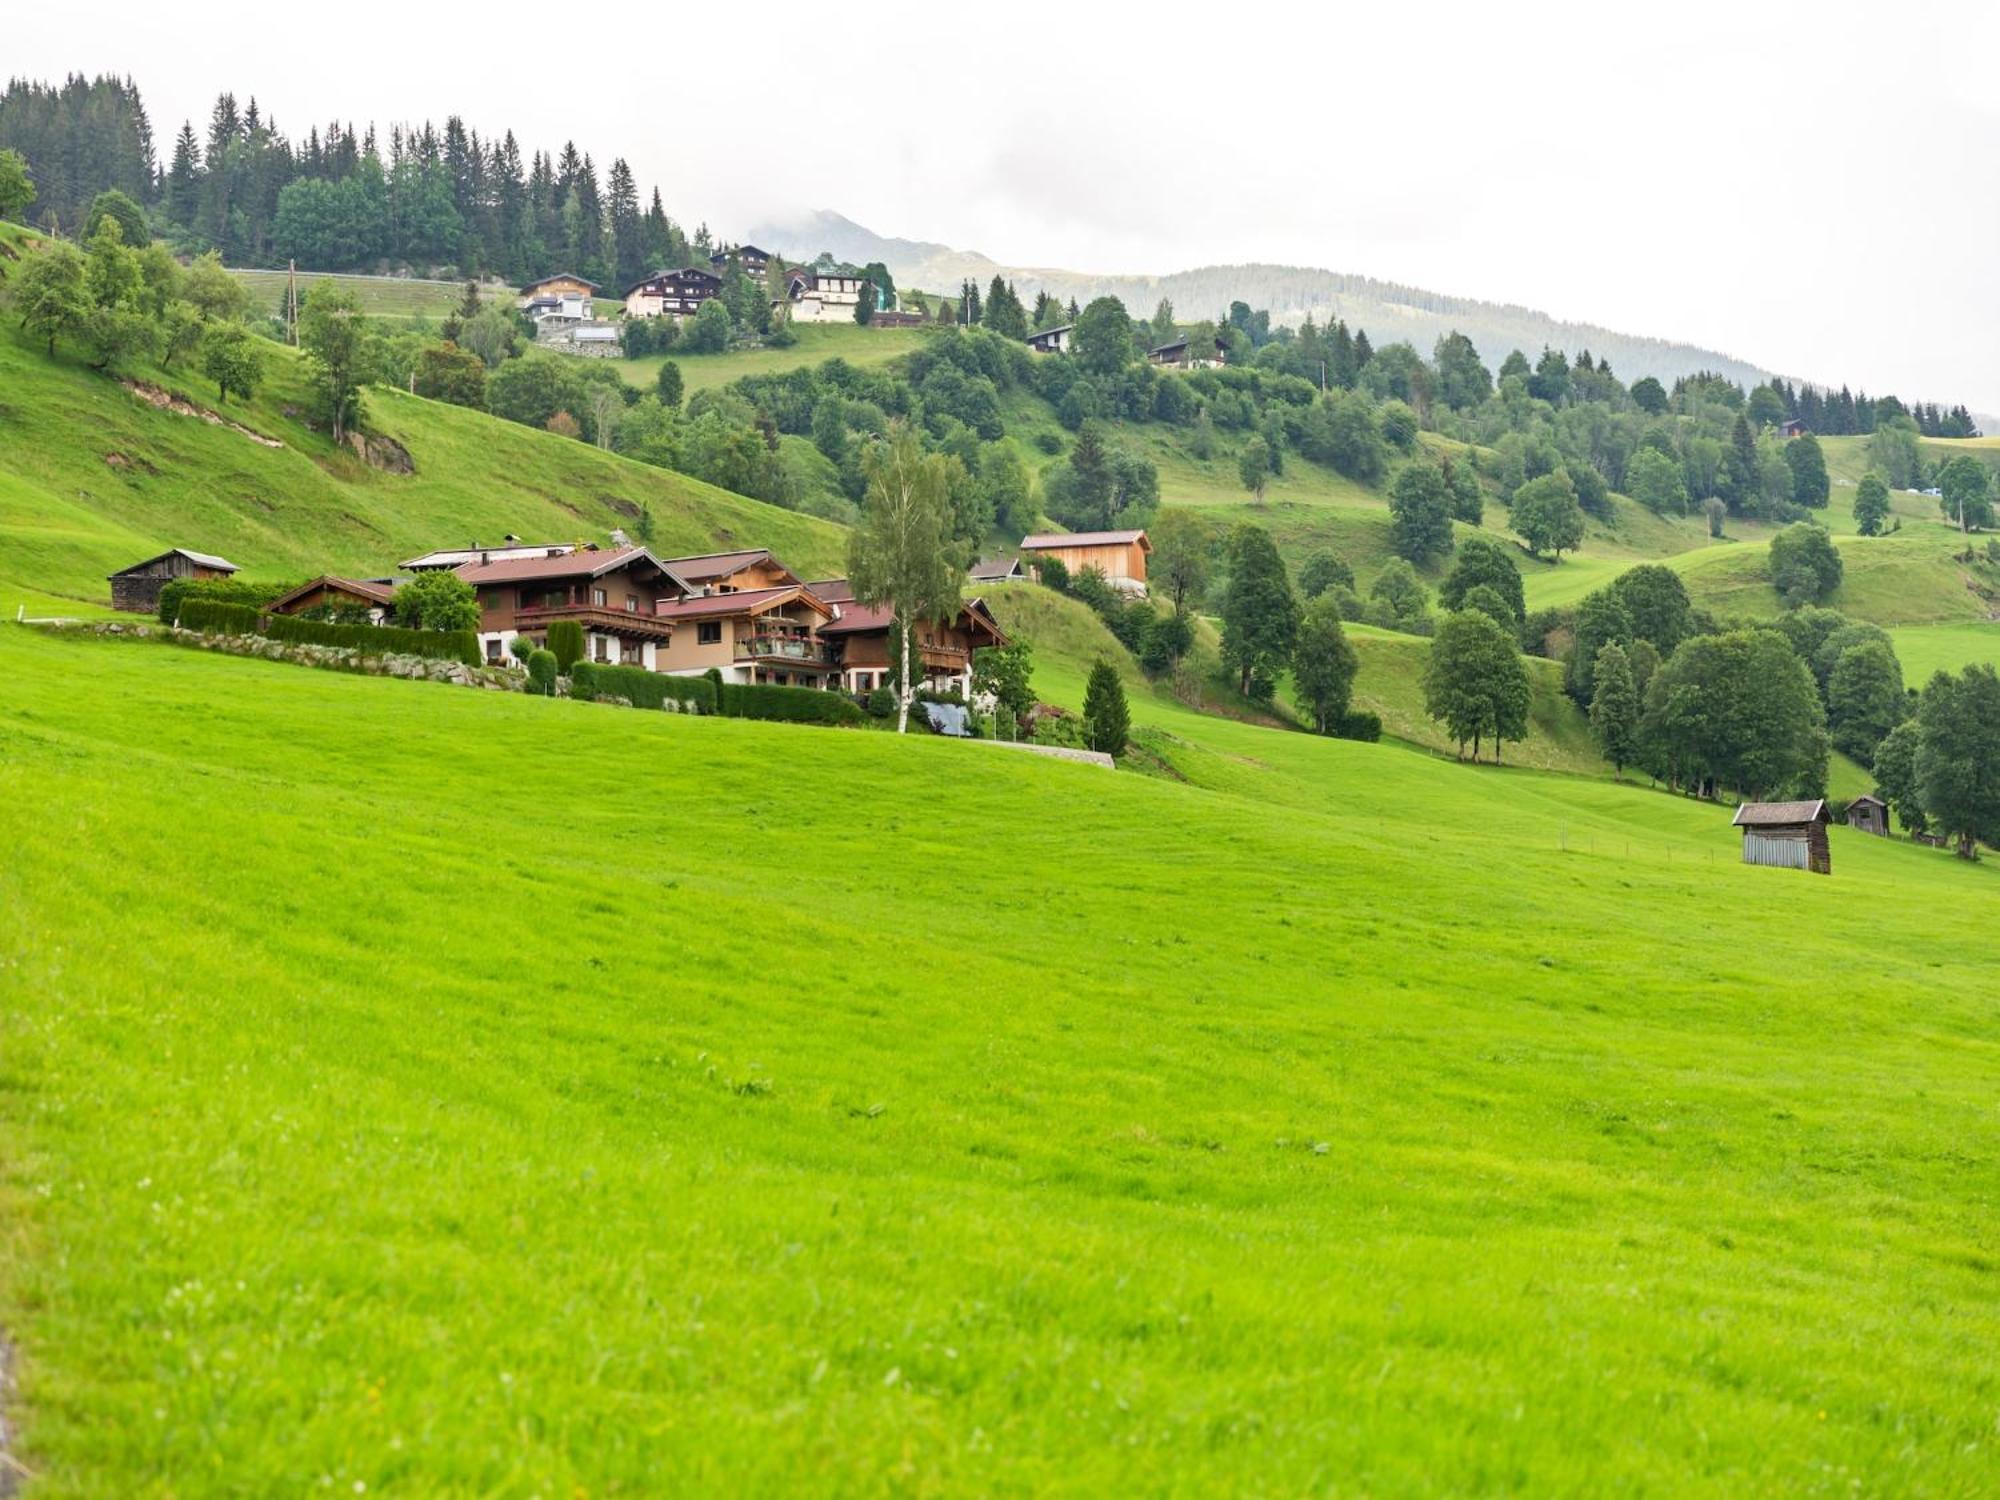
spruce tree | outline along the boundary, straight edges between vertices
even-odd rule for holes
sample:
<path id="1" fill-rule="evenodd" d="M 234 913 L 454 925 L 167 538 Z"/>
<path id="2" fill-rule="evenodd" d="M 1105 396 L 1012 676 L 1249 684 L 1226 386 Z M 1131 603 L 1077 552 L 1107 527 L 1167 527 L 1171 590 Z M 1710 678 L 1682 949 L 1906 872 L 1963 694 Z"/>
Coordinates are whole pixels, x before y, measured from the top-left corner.
<path id="1" fill-rule="evenodd" d="M 1087 684 L 1083 713 L 1089 749 L 1115 757 L 1124 753 L 1129 733 L 1129 711 L 1122 682 L 1115 668 L 1101 659 L 1093 668 Z"/>

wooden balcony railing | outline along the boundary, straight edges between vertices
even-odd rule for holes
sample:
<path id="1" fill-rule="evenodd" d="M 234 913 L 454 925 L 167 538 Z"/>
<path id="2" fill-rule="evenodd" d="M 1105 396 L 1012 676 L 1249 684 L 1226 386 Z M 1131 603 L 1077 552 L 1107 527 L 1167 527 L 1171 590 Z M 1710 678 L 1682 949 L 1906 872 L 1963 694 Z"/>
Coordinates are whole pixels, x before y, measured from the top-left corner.
<path id="1" fill-rule="evenodd" d="M 514 627 L 520 630 L 540 629 L 557 620 L 575 620 L 585 628 L 615 635 L 634 636 L 663 641 L 671 638 L 674 622 L 650 614 L 585 604 L 554 603 L 515 610 Z"/>

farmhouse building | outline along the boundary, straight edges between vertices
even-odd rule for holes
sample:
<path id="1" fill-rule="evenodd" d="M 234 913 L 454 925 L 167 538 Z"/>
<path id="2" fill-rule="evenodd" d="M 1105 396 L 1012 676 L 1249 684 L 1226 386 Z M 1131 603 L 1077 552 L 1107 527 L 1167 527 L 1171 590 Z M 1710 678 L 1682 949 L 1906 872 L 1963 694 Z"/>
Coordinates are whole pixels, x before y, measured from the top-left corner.
<path id="1" fill-rule="evenodd" d="M 1864 794 L 1849 802 L 1846 813 L 1846 820 L 1849 826 L 1862 832 L 1882 837 L 1889 836 L 1889 810 L 1886 801 L 1872 794 Z"/>
<path id="2" fill-rule="evenodd" d="M 522 308 L 536 325 L 538 339 L 546 338 L 554 330 L 584 323 L 592 317 L 592 301 L 586 293 L 539 294 L 526 302 Z"/>
<path id="3" fill-rule="evenodd" d="M 162 589 L 171 579 L 202 579 L 225 578 L 239 571 L 237 565 L 217 556 L 176 548 L 109 575 L 113 609 L 138 613 L 150 613 L 157 610 Z"/>
<path id="4" fill-rule="evenodd" d="M 701 304 L 718 296 L 722 286 L 720 277 L 698 268 L 658 271 L 627 288 L 624 294 L 625 308 L 627 317 L 665 317 L 683 318 L 696 312 Z"/>
<path id="5" fill-rule="evenodd" d="M 1732 823 L 1743 832 L 1743 862 L 1755 865 L 1808 870 L 1814 873 L 1830 874 L 1830 853 L 1827 830 L 1830 819 L 1825 802 L 1819 799 L 1771 803 L 1746 803 L 1738 808 Z"/>
<path id="6" fill-rule="evenodd" d="M 680 675 L 696 675 L 714 669 L 725 682 L 818 688 L 833 684 L 836 666 L 820 632 L 833 618 L 833 609 L 803 585 L 794 583 L 771 587 L 721 591 L 660 602 L 656 613 L 675 627 L 673 639 L 657 659 L 657 670 Z"/>
<path id="7" fill-rule="evenodd" d="M 865 606 L 856 602 L 845 578 L 811 583 L 813 593 L 833 606 L 837 617 L 820 632 L 831 645 L 840 685 L 852 693 L 867 693 L 890 682 L 893 664 L 890 656 L 891 612 L 887 606 Z M 967 600 L 950 622 L 919 622 L 912 637 L 913 659 L 926 687 L 942 692 L 954 690 L 969 698 L 972 684 L 972 653 L 982 647 L 1007 645 L 1007 636 L 981 600 Z"/>
<path id="8" fill-rule="evenodd" d="M 535 300 L 542 298 L 578 297 L 587 302 L 599 290 L 598 284 L 564 271 L 523 285 L 516 305 L 525 312 Z"/>
<path id="9" fill-rule="evenodd" d="M 1146 593 L 1147 557 L 1152 548 L 1144 530 L 1136 530 L 1027 535 L 1019 545 L 1031 566 L 1051 556 L 1062 563 L 1072 577 L 1092 568 L 1099 570 L 1114 589 L 1142 596 Z"/>
<path id="10" fill-rule="evenodd" d="M 505 662 L 515 637 L 525 636 L 538 646 L 545 644 L 548 625 L 558 620 L 574 620 L 584 628 L 589 660 L 657 668 L 657 655 L 673 638 L 674 622 L 659 615 L 658 605 L 684 596 L 689 591 L 645 547 L 631 546 L 608 549 L 567 550 L 557 555 L 475 559 L 456 568 L 457 574 L 473 587 L 480 607 L 479 641 L 487 662 Z"/>
<path id="11" fill-rule="evenodd" d="M 785 304 L 791 321 L 803 323 L 854 322 L 865 279 L 860 273 L 840 270 L 818 271 L 811 268 L 797 268 L 787 275 Z"/>
<path id="12" fill-rule="evenodd" d="M 1808 435 L 1809 430 L 1805 422 L 1792 417 L 1779 425 L 1779 434 L 1786 439 L 1792 439 Z"/>
<path id="13" fill-rule="evenodd" d="M 1004 557 L 981 560 L 973 565 L 968 574 L 970 580 L 976 584 L 1002 583 L 1025 580 L 1026 574 L 1019 558 Z"/>
<path id="14" fill-rule="evenodd" d="M 746 275 L 761 283 L 767 278 L 771 254 L 753 245 L 741 245 L 732 250 L 717 249 L 709 258 L 709 265 L 712 272 L 719 277 L 725 274 L 732 254 Z"/>
<path id="15" fill-rule="evenodd" d="M 385 580 L 355 580 L 326 575 L 313 580 L 272 601 L 267 607 L 271 613 L 306 617 L 339 619 L 350 622 L 363 617 L 369 624 L 382 625 L 388 618 L 392 607 L 395 584 Z"/>
<path id="16" fill-rule="evenodd" d="M 1070 350 L 1074 326 L 1066 324 L 1030 334 L 1026 341 L 1030 350 L 1036 353 L 1066 353 Z"/>

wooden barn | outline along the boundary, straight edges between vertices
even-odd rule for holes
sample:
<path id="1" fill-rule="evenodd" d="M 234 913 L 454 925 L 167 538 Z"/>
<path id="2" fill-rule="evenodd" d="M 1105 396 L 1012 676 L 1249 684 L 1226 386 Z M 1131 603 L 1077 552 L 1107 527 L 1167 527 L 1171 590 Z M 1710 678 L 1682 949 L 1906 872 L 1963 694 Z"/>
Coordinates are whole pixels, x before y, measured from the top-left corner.
<path id="1" fill-rule="evenodd" d="M 1828 838 L 1829 813 L 1823 799 L 1770 803 L 1745 803 L 1738 808 L 1732 824 L 1743 831 L 1743 860 L 1746 864 L 1803 870 L 1830 875 L 1830 852 Z"/>
<path id="2" fill-rule="evenodd" d="M 1849 803 L 1846 812 L 1846 820 L 1849 826 L 1863 832 L 1885 838 L 1890 834 L 1888 805 L 1884 800 L 1871 794 L 1863 794 Z"/>
<path id="3" fill-rule="evenodd" d="M 158 608 L 161 591 L 169 580 L 179 578 L 204 579 L 230 576 L 239 570 L 235 564 L 216 556 L 176 548 L 109 575 L 113 607 L 118 610 L 139 613 L 152 613 Z"/>

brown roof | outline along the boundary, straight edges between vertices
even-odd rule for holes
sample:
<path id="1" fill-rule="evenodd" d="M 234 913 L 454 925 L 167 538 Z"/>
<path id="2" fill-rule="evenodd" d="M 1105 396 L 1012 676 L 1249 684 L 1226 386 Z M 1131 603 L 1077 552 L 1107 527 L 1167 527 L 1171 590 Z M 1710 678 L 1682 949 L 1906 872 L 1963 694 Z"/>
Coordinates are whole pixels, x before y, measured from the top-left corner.
<path id="1" fill-rule="evenodd" d="M 597 577 L 637 562 L 646 563 L 671 577 L 673 573 L 642 545 L 596 551 L 575 552 L 556 557 L 535 557 L 504 559 L 484 563 L 471 562 L 454 569 L 457 575 L 476 587 L 483 585 L 580 577 Z"/>
<path id="2" fill-rule="evenodd" d="M 725 577 L 755 563 L 768 559 L 775 561 L 768 549 L 758 548 L 728 552 L 663 559 L 663 564 L 679 578 L 692 583 L 704 582 L 717 577 Z"/>
<path id="3" fill-rule="evenodd" d="M 1886 808 L 1888 804 L 1881 798 L 1872 794 L 1864 793 L 1852 799 L 1848 804 L 1850 808 L 1864 803 Z"/>
<path id="4" fill-rule="evenodd" d="M 716 594 L 660 603 L 656 608 L 656 615 L 663 618 L 678 619 L 724 617 L 736 614 L 756 613 L 797 599 L 830 616 L 831 608 L 804 586 L 790 585 L 778 587 Z"/>
<path id="5" fill-rule="evenodd" d="M 330 575 L 323 575 L 270 602 L 266 607 L 271 610 L 282 612 L 287 605 L 302 599 L 323 588 L 347 593 L 387 607 L 393 600 L 394 584 L 348 579 Z"/>
<path id="6" fill-rule="evenodd" d="M 1016 558 L 1002 557 L 978 561 L 969 571 L 969 577 L 977 581 L 992 582 L 1014 577 L 1020 569 L 1020 561 Z"/>
<path id="7" fill-rule="evenodd" d="M 1731 826 L 1756 827 L 1798 826 L 1827 819 L 1826 805 L 1822 799 L 1764 803 L 1746 803 L 1738 807 Z"/>
<path id="8" fill-rule="evenodd" d="M 892 609 L 889 605 L 865 606 L 854 602 L 851 597 L 837 601 L 841 612 L 839 618 L 820 629 L 823 636 L 888 630 L 892 622 Z M 1008 639 L 981 599 L 967 600 L 952 621 L 953 625 L 963 627 L 968 624 L 991 636 L 997 644 L 1005 645 Z"/>
<path id="9" fill-rule="evenodd" d="M 831 603 L 842 603 L 853 600 L 854 594 L 846 578 L 835 578 L 810 582 L 806 585 L 815 595 L 823 601 Z"/>
<path id="10" fill-rule="evenodd" d="M 558 281 L 572 281 L 595 292 L 599 284 L 568 272 L 561 272 L 525 283 L 521 289 L 524 293 L 536 287 L 545 285 Z"/>
<path id="11" fill-rule="evenodd" d="M 198 565 L 217 571 L 232 573 L 240 570 L 236 565 L 216 555 L 200 553 L 186 548 L 177 547 L 139 562 L 108 576 L 113 578 L 133 574 L 175 555 L 181 556 Z"/>
<path id="12" fill-rule="evenodd" d="M 1054 549 L 1078 546 L 1117 545 L 1138 542 L 1144 550 L 1151 551 L 1150 544 L 1143 529 L 1053 534 L 1036 534 L 1025 537 L 1020 544 L 1022 550 Z"/>

